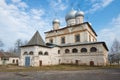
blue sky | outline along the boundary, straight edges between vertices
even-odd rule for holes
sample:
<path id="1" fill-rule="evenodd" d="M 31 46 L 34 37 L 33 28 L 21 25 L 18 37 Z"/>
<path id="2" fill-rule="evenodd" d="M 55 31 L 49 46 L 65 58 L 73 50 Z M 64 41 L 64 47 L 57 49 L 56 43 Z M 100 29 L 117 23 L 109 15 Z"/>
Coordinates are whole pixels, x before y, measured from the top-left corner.
<path id="1" fill-rule="evenodd" d="M 120 0 L 0 0 L 0 40 L 2 40 L 3 41 L 5 45 L 4 48 L 7 49 L 11 47 L 14 47 L 14 44 L 17 39 L 28 40 L 32 37 L 36 30 L 38 30 L 44 39 L 45 37 L 44 32 L 52 29 L 52 20 L 56 18 L 60 19 L 61 27 L 65 27 L 66 25 L 65 19 L 65 15 L 73 8 L 77 10 L 79 9 L 85 12 L 85 17 L 84 21 L 92 23 L 92 26 L 98 35 L 98 41 L 104 41 L 107 43 L 108 47 L 110 47 L 112 42 L 115 38 L 119 40 L 120 40 L 120 36 L 119 38 L 120 32 L 120 4 Z"/>

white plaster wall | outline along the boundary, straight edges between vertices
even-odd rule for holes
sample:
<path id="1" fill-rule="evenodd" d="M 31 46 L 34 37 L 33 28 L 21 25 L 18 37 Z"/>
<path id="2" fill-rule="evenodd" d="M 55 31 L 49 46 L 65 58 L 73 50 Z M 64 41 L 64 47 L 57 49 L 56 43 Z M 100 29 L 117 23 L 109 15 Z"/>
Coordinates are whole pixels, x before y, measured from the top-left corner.
<path id="1" fill-rule="evenodd" d="M 17 57 L 10 57 L 9 60 L 5 60 L 5 65 L 10 64 L 17 64 L 16 60 L 18 60 L 18 64 L 19 62 L 19 58 Z M 3 59 L 2 61 L 0 57 L 0 65 L 3 65 Z M 14 63 L 11 61 L 15 60 L 15 63 Z"/>
<path id="2" fill-rule="evenodd" d="M 42 65 L 56 65 L 60 63 L 72 63 L 75 64 L 75 61 L 78 60 L 79 60 L 79 64 L 81 65 L 85 64 L 83 65 L 89 65 L 90 63 L 90 61 L 94 61 L 94 64 L 97 65 L 106 65 L 107 63 L 107 52 L 105 48 L 104 49 L 103 44 L 93 44 L 89 45 L 85 45 L 68 47 L 64 47 L 60 48 L 60 47 L 49 48 L 37 46 L 29 47 L 22 48 L 21 51 L 20 64 L 18 65 L 25 66 L 25 57 L 28 56 L 31 58 L 31 66 L 39 66 L 39 61 L 42 61 Z M 24 55 L 22 54 L 26 51 L 28 52 L 33 51 L 34 53 L 34 55 Z M 44 53 L 46 51 L 50 54 L 48 55 L 38 55 L 38 52 L 41 51 Z M 97 48 L 97 52 L 90 52 L 90 48 L 92 47 L 96 47 Z M 81 53 L 81 48 L 86 48 L 88 50 L 87 53 Z M 77 48 L 78 49 L 78 53 L 72 53 L 72 49 L 74 48 Z M 65 49 L 69 49 L 70 51 L 70 53 L 69 54 L 65 54 Z M 60 50 L 60 54 L 58 54 L 58 50 Z M 60 59 L 60 62 L 59 61 Z"/>
<path id="3" fill-rule="evenodd" d="M 97 65 L 106 65 L 107 63 L 107 56 L 106 57 L 107 54 L 106 48 L 105 50 L 102 44 L 93 44 L 91 45 L 85 45 L 81 46 L 69 47 L 65 47 L 61 48 L 61 54 L 62 62 L 60 63 L 71 63 L 75 64 L 75 61 L 78 60 L 79 60 L 79 64 L 84 64 L 89 65 L 90 63 L 90 61 L 94 61 L 94 64 Z M 90 48 L 92 47 L 96 47 L 97 48 L 97 52 L 90 52 Z M 81 48 L 85 48 L 89 51 L 86 53 L 81 53 L 80 49 L 81 51 Z M 78 53 L 72 53 L 72 49 L 74 48 L 77 48 L 78 49 Z M 70 51 L 71 52 L 67 54 L 65 53 L 65 49 L 69 49 Z M 104 55 L 105 53 L 106 55 Z"/>
<path id="4" fill-rule="evenodd" d="M 75 64 L 75 61 L 78 60 L 79 60 L 79 64 L 82 65 L 90 65 L 90 61 L 94 61 L 94 65 L 105 65 L 106 64 L 104 58 L 104 56 L 102 55 L 96 55 L 88 54 L 84 55 L 86 54 L 82 55 L 80 53 L 76 54 L 78 53 L 73 53 L 75 54 L 70 55 L 72 54 L 67 54 L 62 56 L 62 63 L 68 63 L 72 64 L 70 63 Z"/>
<path id="5" fill-rule="evenodd" d="M 17 59 L 19 64 L 19 58 L 15 57 L 10 57 L 8 61 L 7 60 L 7 64 L 17 64 L 16 60 L 17 62 Z M 15 60 L 15 63 L 13 63 L 13 60 Z"/>
<path id="6" fill-rule="evenodd" d="M 29 47 L 25 47 L 21 48 L 21 53 L 19 62 L 19 66 L 25 66 L 25 57 L 28 56 L 32 59 L 32 56 L 28 55 L 24 55 L 24 52 L 28 52 L 28 54 L 31 50 L 32 51 L 35 53 L 35 49 L 36 51 L 35 46 L 31 46 Z"/>
<path id="7" fill-rule="evenodd" d="M 35 47 L 31 49 L 31 47 L 28 47 L 24 49 L 23 47 L 21 50 L 21 56 L 19 65 L 21 66 L 25 66 L 25 57 L 28 56 L 29 56 L 31 61 L 30 62 L 31 66 L 39 66 L 39 64 L 40 66 L 39 61 L 42 61 L 42 65 L 53 65 L 58 64 L 59 59 L 58 56 L 59 56 L 58 52 L 59 48 L 55 47 L 56 48 L 48 48 L 44 47 L 34 46 Z M 33 51 L 34 53 L 34 55 L 24 55 L 22 54 L 26 51 L 28 52 Z M 43 53 L 47 51 L 48 53 L 48 55 L 42 55 L 38 55 L 39 51 L 40 51 L 44 52 L 42 53 L 45 54 Z"/>
<path id="8" fill-rule="evenodd" d="M 0 57 L 0 65 L 4 64 L 3 63 L 3 62 Z"/>
<path id="9" fill-rule="evenodd" d="M 98 39 L 95 37 L 97 37 L 94 33 L 88 26 L 86 23 L 84 26 L 85 30 L 86 29 L 90 32 L 87 34 L 91 36 L 91 41 L 94 42 Z M 94 38 L 95 41 L 93 41 Z M 89 36 L 88 37 L 89 39 Z"/>

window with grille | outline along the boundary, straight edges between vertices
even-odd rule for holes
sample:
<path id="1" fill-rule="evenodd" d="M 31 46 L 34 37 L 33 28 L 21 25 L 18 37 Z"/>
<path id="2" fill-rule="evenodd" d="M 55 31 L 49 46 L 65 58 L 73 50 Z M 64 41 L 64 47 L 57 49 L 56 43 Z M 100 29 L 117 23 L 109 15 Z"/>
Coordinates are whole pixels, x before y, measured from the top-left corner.
<path id="1" fill-rule="evenodd" d="M 65 37 L 61 37 L 61 44 L 65 44 Z"/>
<path id="2" fill-rule="evenodd" d="M 75 36 L 75 42 L 80 42 L 80 35 L 78 34 L 76 35 Z"/>

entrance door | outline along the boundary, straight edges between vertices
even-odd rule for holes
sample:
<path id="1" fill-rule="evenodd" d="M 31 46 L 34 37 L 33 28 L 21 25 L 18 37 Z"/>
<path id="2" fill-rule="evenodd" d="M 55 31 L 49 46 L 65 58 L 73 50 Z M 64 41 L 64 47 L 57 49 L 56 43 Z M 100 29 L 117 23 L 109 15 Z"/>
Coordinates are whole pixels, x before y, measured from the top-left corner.
<path id="1" fill-rule="evenodd" d="M 25 57 L 25 65 L 26 67 L 30 66 L 30 57 Z"/>
<path id="2" fill-rule="evenodd" d="M 39 66 L 42 66 L 42 61 L 40 59 L 39 64 Z"/>
<path id="3" fill-rule="evenodd" d="M 80 64 L 78 62 L 78 60 L 75 61 L 76 65 Z"/>
<path id="4" fill-rule="evenodd" d="M 94 61 L 90 61 L 90 66 L 94 66 Z"/>
<path id="5" fill-rule="evenodd" d="M 18 65 L 18 60 L 16 60 L 16 64 Z"/>

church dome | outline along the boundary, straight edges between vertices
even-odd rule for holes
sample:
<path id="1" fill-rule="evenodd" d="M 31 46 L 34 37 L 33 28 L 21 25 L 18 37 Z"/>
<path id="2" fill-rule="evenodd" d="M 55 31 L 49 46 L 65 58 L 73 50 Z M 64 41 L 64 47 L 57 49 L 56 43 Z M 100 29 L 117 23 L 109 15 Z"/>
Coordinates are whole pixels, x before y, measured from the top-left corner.
<path id="1" fill-rule="evenodd" d="M 59 19 L 55 19 L 54 18 L 53 23 L 60 23 Z"/>
<path id="2" fill-rule="evenodd" d="M 75 15 L 77 11 L 72 9 L 66 16 L 66 18 L 65 16 L 66 21 L 70 19 L 74 19 L 75 17 Z"/>
<path id="3" fill-rule="evenodd" d="M 80 16 L 84 16 L 84 12 L 82 11 L 77 11 L 75 15 L 75 17 Z"/>

